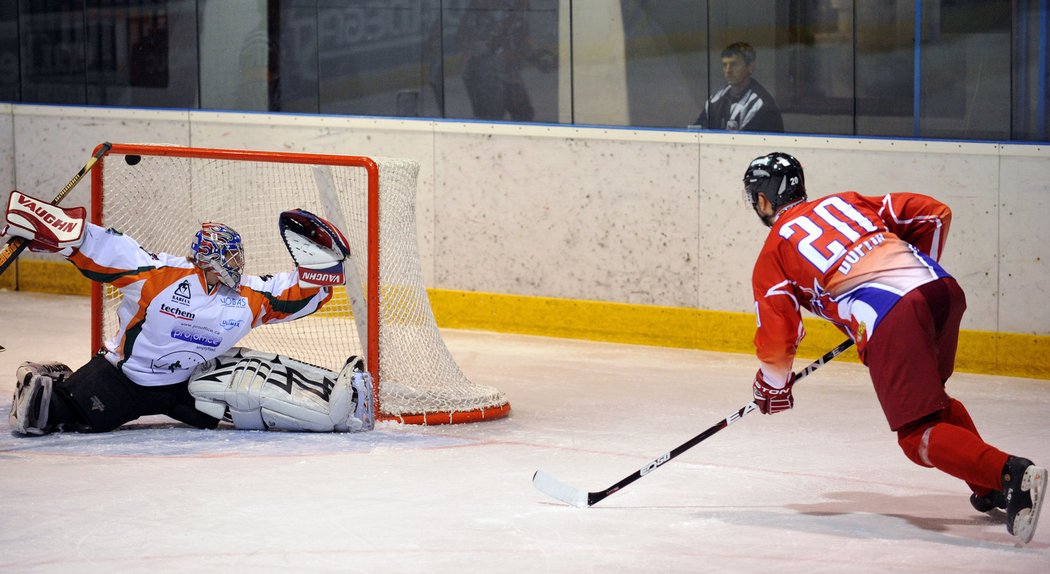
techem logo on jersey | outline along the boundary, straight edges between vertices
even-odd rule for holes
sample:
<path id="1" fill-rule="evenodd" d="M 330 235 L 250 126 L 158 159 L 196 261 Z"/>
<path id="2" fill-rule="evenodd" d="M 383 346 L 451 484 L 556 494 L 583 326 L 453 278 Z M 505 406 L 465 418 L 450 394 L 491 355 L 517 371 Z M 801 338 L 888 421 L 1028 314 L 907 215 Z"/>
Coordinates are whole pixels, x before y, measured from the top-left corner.
<path id="1" fill-rule="evenodd" d="M 175 328 L 171 332 L 170 336 L 174 339 L 180 340 L 207 347 L 218 347 L 222 342 L 222 337 L 214 337 L 202 334 L 194 333 Z"/>
<path id="2" fill-rule="evenodd" d="M 247 303 L 245 299 L 241 297 L 231 296 L 225 296 L 220 298 L 220 303 L 224 306 L 234 308 L 242 308 L 246 307 Z"/>
<path id="3" fill-rule="evenodd" d="M 195 314 L 176 307 L 169 306 L 162 303 L 160 306 L 160 313 L 173 317 L 190 321 L 195 320 Z"/>
<path id="4" fill-rule="evenodd" d="M 177 287 L 172 297 L 172 301 L 180 304 L 187 305 L 191 303 L 191 294 L 190 285 L 188 280 L 183 280 Z"/>
<path id="5" fill-rule="evenodd" d="M 225 331 L 230 331 L 239 328 L 243 325 L 244 321 L 239 319 L 224 319 L 220 324 Z"/>

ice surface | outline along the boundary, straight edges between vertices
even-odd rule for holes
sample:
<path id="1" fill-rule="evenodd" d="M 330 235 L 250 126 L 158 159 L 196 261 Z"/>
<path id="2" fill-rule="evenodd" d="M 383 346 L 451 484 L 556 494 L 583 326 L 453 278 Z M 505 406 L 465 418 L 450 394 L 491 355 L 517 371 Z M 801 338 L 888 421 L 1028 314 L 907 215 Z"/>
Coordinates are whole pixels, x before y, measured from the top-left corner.
<path id="1" fill-rule="evenodd" d="M 833 361 L 796 386 L 796 409 L 773 417 L 752 414 L 593 507 L 574 508 L 541 494 L 529 482 L 540 467 L 577 489 L 602 490 L 747 404 L 755 363 L 749 356 L 461 331 L 445 331 L 446 342 L 470 379 L 505 390 L 514 409 L 508 419 L 460 426 L 420 427 L 380 423 L 374 433 L 321 435 L 189 429 L 162 417 L 145 418 L 113 433 L 26 438 L 13 435 L 7 422 L 15 368 L 23 360 L 61 360 L 75 368 L 88 359 L 88 303 L 86 298 L 0 291 L 0 410 L 0 572 L 530 572 L 806 572 L 1000 572 L 1012 574 L 1050 571 L 1050 518 L 1045 517 L 1032 543 L 1022 547 L 1006 532 L 1002 514 L 991 518 L 971 510 L 966 485 L 937 471 L 916 466 L 905 458 L 887 428 L 863 366 Z M 958 374 L 949 383 L 950 392 L 965 403 L 988 442 L 1041 463 L 1050 463 L 1050 381 Z"/>

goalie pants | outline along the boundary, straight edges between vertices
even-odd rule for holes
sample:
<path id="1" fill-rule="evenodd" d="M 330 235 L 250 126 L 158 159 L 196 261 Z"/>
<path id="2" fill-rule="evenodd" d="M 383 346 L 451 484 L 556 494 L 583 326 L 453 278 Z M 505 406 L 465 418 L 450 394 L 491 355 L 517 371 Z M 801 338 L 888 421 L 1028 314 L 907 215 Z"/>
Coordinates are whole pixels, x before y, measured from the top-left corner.
<path id="1" fill-rule="evenodd" d="M 876 392 L 891 429 L 897 432 L 899 445 L 910 460 L 922 466 L 936 468 L 966 482 L 975 493 L 983 495 L 989 491 L 1001 489 L 1001 472 L 1009 455 L 983 441 L 963 404 L 946 393 L 945 384 L 953 372 L 961 319 L 966 307 L 965 294 L 952 277 L 946 277 L 923 285 L 905 295 L 884 318 L 866 347 L 864 360 L 869 369 Z"/>
<path id="2" fill-rule="evenodd" d="M 195 409 L 195 401 L 187 389 L 188 383 L 150 387 L 135 384 L 101 355 L 97 355 L 67 379 L 59 382 L 55 386 L 48 421 L 49 430 L 73 430 L 81 432 L 108 432 L 126 423 L 147 415 L 165 415 L 183 423 L 199 428 L 215 428 L 220 421 Z"/>

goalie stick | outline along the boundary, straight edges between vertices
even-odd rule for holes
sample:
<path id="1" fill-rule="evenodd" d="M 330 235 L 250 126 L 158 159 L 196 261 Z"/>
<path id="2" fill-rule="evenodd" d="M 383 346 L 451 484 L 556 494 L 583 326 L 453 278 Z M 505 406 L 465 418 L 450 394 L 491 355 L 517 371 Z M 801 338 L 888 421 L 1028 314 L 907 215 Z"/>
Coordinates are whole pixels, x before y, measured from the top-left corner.
<path id="1" fill-rule="evenodd" d="M 111 142 L 104 142 L 98 146 L 92 156 L 80 170 L 52 200 L 50 205 L 58 205 L 103 156 L 107 154 L 112 146 Z M 17 236 L 11 238 L 0 253 L 0 276 L 25 249 L 30 241 L 22 237 Z"/>
<path id="2" fill-rule="evenodd" d="M 758 406 L 752 402 L 732 414 L 693 438 L 655 459 L 605 490 L 590 492 L 586 492 L 566 484 L 541 469 L 534 473 L 532 481 L 533 485 L 544 494 L 573 506 L 581 508 L 590 507 L 651 472 L 753 411 L 758 410 Z M 796 374 L 795 381 L 802 379 L 833 359 L 855 343 L 851 340 L 846 340 Z"/>

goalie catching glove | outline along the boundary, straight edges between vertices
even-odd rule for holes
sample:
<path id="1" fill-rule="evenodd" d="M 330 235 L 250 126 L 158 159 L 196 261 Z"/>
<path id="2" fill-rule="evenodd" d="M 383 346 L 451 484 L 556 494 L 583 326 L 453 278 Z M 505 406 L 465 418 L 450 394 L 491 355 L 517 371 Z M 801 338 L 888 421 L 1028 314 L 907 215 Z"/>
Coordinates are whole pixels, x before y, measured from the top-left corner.
<path id="1" fill-rule="evenodd" d="M 279 227 L 282 238 L 297 267 L 300 286 L 308 287 L 322 287 L 345 284 L 344 261 L 350 254 L 348 242 L 341 232 L 330 222 L 304 210 L 297 209 L 283 212 L 279 215 Z"/>
<path id="2" fill-rule="evenodd" d="M 374 426 L 374 401 L 371 375 L 365 370 L 363 361 L 351 356 L 339 373 L 282 356 L 241 348 L 235 348 L 198 366 L 189 379 L 188 390 L 195 399 L 197 410 L 216 418 L 229 418 L 238 430 L 274 430 L 328 432 L 355 432 L 372 430 Z"/>
<path id="3" fill-rule="evenodd" d="M 29 240 L 29 249 L 33 251 L 56 252 L 69 247 L 77 247 L 82 243 L 85 224 L 86 209 L 82 207 L 64 209 L 15 190 L 10 193 L 5 214 L 6 224 L 0 232 L 0 235 L 9 235 L 22 237 Z"/>

